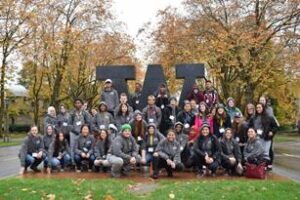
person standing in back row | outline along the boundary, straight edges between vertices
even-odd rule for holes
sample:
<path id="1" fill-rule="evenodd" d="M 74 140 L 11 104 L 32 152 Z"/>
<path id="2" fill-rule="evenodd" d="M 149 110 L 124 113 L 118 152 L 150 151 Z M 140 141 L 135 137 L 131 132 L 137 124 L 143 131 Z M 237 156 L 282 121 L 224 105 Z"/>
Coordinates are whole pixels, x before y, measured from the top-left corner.
<path id="1" fill-rule="evenodd" d="M 117 107 L 119 103 L 119 96 L 117 91 L 113 88 L 113 84 L 111 79 L 106 79 L 105 82 L 104 89 L 101 95 L 101 101 L 104 101 L 107 105 L 108 109 L 108 113 L 109 111 L 114 117 L 114 112 Z"/>
<path id="2" fill-rule="evenodd" d="M 209 80 L 207 80 L 206 83 L 206 88 L 204 92 L 203 91 L 204 100 L 207 105 L 210 109 L 215 105 L 217 104 L 219 100 L 218 99 L 218 94 L 213 87 L 212 82 Z"/>

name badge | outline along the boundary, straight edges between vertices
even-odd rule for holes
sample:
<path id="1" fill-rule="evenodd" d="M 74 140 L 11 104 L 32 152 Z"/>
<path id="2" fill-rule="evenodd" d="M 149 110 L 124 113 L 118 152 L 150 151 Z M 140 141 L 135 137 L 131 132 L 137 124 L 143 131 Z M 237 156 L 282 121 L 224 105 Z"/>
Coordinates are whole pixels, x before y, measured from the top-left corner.
<path id="1" fill-rule="evenodd" d="M 184 126 L 186 129 L 190 127 L 190 126 L 187 122 Z"/>
<path id="2" fill-rule="evenodd" d="M 239 142 L 240 140 L 240 138 L 238 137 L 236 137 L 236 141 Z"/>
<path id="3" fill-rule="evenodd" d="M 142 141 L 142 139 L 139 135 L 137 139 L 139 140 L 137 141 Z"/>
<path id="4" fill-rule="evenodd" d="M 162 104 L 161 107 L 161 109 L 164 109 L 165 106 Z"/>
<path id="5" fill-rule="evenodd" d="M 101 129 L 105 129 L 105 125 L 100 125 L 99 128 Z"/>
<path id="6" fill-rule="evenodd" d="M 79 121 L 75 123 L 77 124 L 75 125 L 80 126 L 82 124 L 81 121 Z"/>
<path id="7" fill-rule="evenodd" d="M 150 118 L 149 121 L 149 123 L 153 123 L 154 121 L 154 119 Z"/>
<path id="8" fill-rule="evenodd" d="M 174 120 L 175 118 L 172 114 L 169 118 L 169 119 Z"/>
<path id="9" fill-rule="evenodd" d="M 63 126 L 68 126 L 68 123 L 67 122 L 63 122 Z"/>
<path id="10" fill-rule="evenodd" d="M 148 152 L 152 152 L 150 153 L 154 152 L 154 148 L 153 147 L 149 147 L 148 150 Z"/>
<path id="11" fill-rule="evenodd" d="M 225 131 L 225 129 L 224 128 L 220 128 L 219 131 L 220 133 L 224 133 Z"/>
<path id="12" fill-rule="evenodd" d="M 139 104 L 139 100 L 136 100 L 135 103 L 138 104 Z"/>
<path id="13" fill-rule="evenodd" d="M 38 154 L 36 153 L 32 153 L 32 154 L 33 157 L 37 157 Z"/>
<path id="14" fill-rule="evenodd" d="M 262 135 L 263 131 L 264 130 L 258 129 L 257 132 L 258 135 Z"/>
<path id="15" fill-rule="evenodd" d="M 184 148 L 181 146 L 180 149 L 182 152 Z"/>

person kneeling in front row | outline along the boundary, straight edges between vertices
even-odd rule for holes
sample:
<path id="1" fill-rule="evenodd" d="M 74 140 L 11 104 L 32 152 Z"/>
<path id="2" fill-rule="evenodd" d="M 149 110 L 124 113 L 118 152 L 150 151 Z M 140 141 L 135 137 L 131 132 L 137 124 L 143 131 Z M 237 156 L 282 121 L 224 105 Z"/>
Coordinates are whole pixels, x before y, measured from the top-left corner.
<path id="1" fill-rule="evenodd" d="M 128 175 L 131 167 L 141 162 L 141 158 L 139 154 L 138 153 L 138 146 L 134 138 L 131 134 L 131 126 L 128 124 L 124 124 L 121 128 L 121 134 L 116 137 L 113 141 L 108 154 L 108 161 L 111 165 L 111 173 L 112 177 L 120 177 L 121 173 L 124 175 Z"/>
<path id="2" fill-rule="evenodd" d="M 168 178 L 173 176 L 173 170 L 180 171 L 184 170 L 183 169 L 183 164 L 181 163 L 180 150 L 180 146 L 178 142 L 176 140 L 176 134 L 174 130 L 171 129 L 167 131 L 167 138 L 163 139 L 158 145 L 153 156 L 153 173 L 152 178 L 157 179 L 159 174 L 159 170 L 162 168 L 165 168 L 168 174 Z"/>

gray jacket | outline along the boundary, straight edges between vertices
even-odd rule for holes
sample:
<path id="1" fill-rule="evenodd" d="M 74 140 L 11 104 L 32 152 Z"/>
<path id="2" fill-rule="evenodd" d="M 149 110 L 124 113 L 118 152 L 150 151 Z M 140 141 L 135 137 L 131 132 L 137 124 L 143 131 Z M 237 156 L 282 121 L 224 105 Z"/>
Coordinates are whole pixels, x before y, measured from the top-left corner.
<path id="1" fill-rule="evenodd" d="M 176 141 L 179 143 L 180 147 L 180 151 L 182 152 L 186 146 L 188 142 L 188 135 L 187 135 L 183 133 L 179 133 L 181 134 L 177 134 L 176 137 Z"/>
<path id="2" fill-rule="evenodd" d="M 93 136 L 91 135 L 89 135 L 85 137 L 82 135 L 80 135 L 75 141 L 75 146 L 74 144 L 75 148 L 74 151 L 76 154 L 87 153 L 91 155 L 93 152 L 94 145 L 95 141 Z"/>
<path id="3" fill-rule="evenodd" d="M 118 135 L 113 141 L 109 151 L 112 155 L 114 155 L 123 159 L 124 161 L 129 162 L 129 161 L 131 157 L 135 157 L 138 161 L 140 158 L 140 157 L 138 154 L 138 146 L 134 138 L 131 136 L 128 138 L 126 138 L 122 135 Z"/>
<path id="4" fill-rule="evenodd" d="M 113 111 L 114 113 L 115 108 L 118 106 L 119 102 L 119 97 L 118 92 L 114 89 L 113 88 L 110 90 L 104 89 L 104 90 L 101 95 L 101 101 L 103 101 L 107 104 L 108 110 L 109 111 Z"/>
<path id="5" fill-rule="evenodd" d="M 162 117 L 162 113 L 160 108 L 155 105 L 153 107 L 147 106 L 144 108 L 142 112 L 145 118 L 145 121 L 148 123 L 155 123 L 157 127 L 160 125 Z"/>
<path id="6" fill-rule="evenodd" d="M 24 167 L 25 165 L 25 161 L 27 154 L 37 153 L 41 151 L 44 151 L 44 148 L 42 136 L 38 135 L 35 137 L 31 134 L 29 134 L 25 139 L 21 147 L 19 154 L 20 159 L 21 163 L 21 166 Z"/>
<path id="7" fill-rule="evenodd" d="M 68 126 L 69 124 L 71 128 L 71 132 L 72 132 L 77 135 L 79 135 L 81 130 L 82 125 L 84 124 L 88 124 L 91 132 L 93 127 L 91 122 L 89 113 L 85 112 L 87 111 L 82 111 L 78 112 L 75 110 L 73 110 L 70 114 Z"/>
<path id="8" fill-rule="evenodd" d="M 247 160 L 249 158 L 263 159 L 264 157 L 264 149 L 261 143 L 258 139 L 254 139 L 256 140 L 248 140 L 244 148 L 244 159 Z"/>
<path id="9" fill-rule="evenodd" d="M 130 122 L 132 119 L 132 114 L 128 114 L 130 115 L 116 115 L 115 118 L 115 123 L 119 131 L 121 130 L 121 126 L 124 124 L 126 124 L 130 123 Z"/>
<path id="10" fill-rule="evenodd" d="M 181 163 L 180 150 L 180 146 L 178 142 L 177 141 L 171 142 L 166 138 L 160 142 L 156 148 L 155 152 L 157 152 L 161 158 L 165 159 L 165 160 L 169 159 L 174 161 L 177 164 Z"/>
<path id="11" fill-rule="evenodd" d="M 51 144 L 55 139 L 54 136 L 55 138 L 54 134 L 50 135 L 47 134 L 43 136 L 43 140 L 44 150 L 45 153 L 48 153 L 49 148 Z"/>
<path id="12" fill-rule="evenodd" d="M 145 149 L 146 152 L 153 153 L 155 149 L 159 143 L 161 141 L 165 139 L 165 138 L 157 129 L 155 133 L 153 134 L 155 135 L 151 135 L 147 132 L 145 136 L 144 137 L 143 147 L 141 148 Z M 153 147 L 153 152 L 152 150 Z"/>
<path id="13" fill-rule="evenodd" d="M 60 131 L 61 131 L 65 134 L 68 134 L 69 133 L 71 128 L 70 124 L 68 124 L 69 122 L 70 114 L 66 112 L 66 113 L 63 114 L 61 113 L 57 115 L 58 127 L 57 129 Z"/>
<path id="14" fill-rule="evenodd" d="M 58 127 L 58 122 L 57 117 L 54 117 L 48 114 L 47 113 L 44 119 L 44 133 L 46 133 L 47 126 L 50 125 L 55 129 Z"/>
<path id="15" fill-rule="evenodd" d="M 95 122 L 94 126 L 96 129 L 100 129 L 101 128 L 99 127 L 104 125 L 107 129 L 109 125 L 110 124 L 114 124 L 114 119 L 112 115 L 110 114 L 112 113 L 106 112 L 98 112 L 95 117 Z"/>
<path id="16" fill-rule="evenodd" d="M 105 159 L 107 158 L 107 154 L 109 147 L 110 149 L 110 144 L 111 144 L 108 138 L 107 137 L 107 141 L 99 140 L 95 143 L 94 148 L 94 154 L 97 160 L 98 159 Z"/>

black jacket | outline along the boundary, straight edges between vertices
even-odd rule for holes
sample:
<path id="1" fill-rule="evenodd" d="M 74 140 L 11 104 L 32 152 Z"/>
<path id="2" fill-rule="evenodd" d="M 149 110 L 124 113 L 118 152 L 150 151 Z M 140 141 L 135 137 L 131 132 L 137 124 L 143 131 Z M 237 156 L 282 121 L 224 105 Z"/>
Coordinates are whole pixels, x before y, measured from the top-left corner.
<path id="1" fill-rule="evenodd" d="M 210 158 L 211 156 L 212 158 L 220 163 L 221 159 L 221 151 L 220 144 L 216 136 L 210 134 L 206 137 L 205 137 L 202 135 L 199 136 L 195 142 L 192 150 L 194 154 L 194 155 L 205 158 L 206 152 Z"/>
<path id="2" fill-rule="evenodd" d="M 221 124 L 221 120 L 218 120 L 216 116 L 213 119 L 213 126 L 214 136 L 215 134 L 218 138 L 222 137 L 224 132 L 222 133 L 221 134 L 220 129 L 223 129 L 225 131 L 226 128 L 231 128 L 231 120 L 229 115 L 227 114 L 226 113 L 226 117 L 224 121 L 223 120 L 223 124 Z"/>
<path id="3" fill-rule="evenodd" d="M 261 126 L 263 130 L 262 135 L 259 135 L 258 131 L 257 134 L 257 135 L 265 140 L 271 140 L 274 136 L 276 133 L 278 127 L 276 122 L 274 118 L 267 115 L 261 115 Z M 249 127 L 254 127 L 257 132 L 257 127 L 255 127 L 255 120 L 257 120 L 258 116 L 259 115 L 255 115 L 249 122 Z M 274 134 L 271 136 L 269 136 L 269 132 L 271 132 Z"/>

